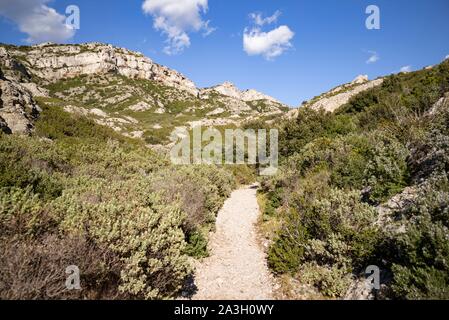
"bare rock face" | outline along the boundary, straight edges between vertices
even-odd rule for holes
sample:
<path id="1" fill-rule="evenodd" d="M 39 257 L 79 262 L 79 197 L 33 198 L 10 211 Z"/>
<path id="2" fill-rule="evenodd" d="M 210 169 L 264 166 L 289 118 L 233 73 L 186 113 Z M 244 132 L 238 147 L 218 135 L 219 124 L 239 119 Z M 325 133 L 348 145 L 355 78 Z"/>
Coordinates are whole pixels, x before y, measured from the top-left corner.
<path id="1" fill-rule="evenodd" d="M 431 115 L 434 115 L 441 111 L 445 108 L 448 108 L 449 106 L 449 92 L 446 92 L 445 95 L 436 102 L 429 111 L 430 116 Z"/>
<path id="2" fill-rule="evenodd" d="M 368 75 L 360 75 L 356 77 L 351 83 L 352 85 L 357 84 L 361 84 L 365 83 L 369 81 L 369 79 Z"/>
<path id="3" fill-rule="evenodd" d="M 312 102 L 313 103 L 308 106 L 314 110 L 318 110 L 322 109 L 329 112 L 333 112 L 345 104 L 348 103 L 351 98 L 360 93 L 367 90 L 380 85 L 383 83 L 383 79 L 378 79 L 368 82 L 364 82 L 366 78 L 361 78 L 357 77 L 353 82 L 348 85 L 345 85 L 333 90 L 327 94 L 325 94 L 320 98 L 316 101 Z"/>
<path id="4" fill-rule="evenodd" d="M 49 44 L 34 46 L 28 52 L 14 51 L 12 54 L 25 57 L 29 64 L 28 68 L 32 73 L 41 78 L 46 80 L 53 81 L 75 77 L 81 75 L 85 75 L 114 73 L 131 78 L 145 79 L 158 81 L 166 85 L 174 87 L 188 92 L 194 95 L 198 95 L 198 90 L 194 83 L 181 74 L 166 67 L 156 64 L 150 59 L 140 54 L 125 49 L 97 43 L 90 43 L 81 45 L 55 45 Z"/>
<path id="5" fill-rule="evenodd" d="M 4 78 L 0 80 L 0 127 L 3 132 L 12 133 L 27 134 L 31 132 L 33 128 L 33 122 L 38 116 L 41 110 L 34 101 L 30 92 L 18 83 L 17 82 L 8 80 Z"/>
<path id="6" fill-rule="evenodd" d="M 305 107 L 309 107 L 315 110 L 324 110 L 330 112 L 334 112 L 340 107 L 349 102 L 352 97 L 362 92 L 382 84 L 384 79 L 377 79 L 370 82 L 367 75 L 359 75 L 351 82 L 337 87 L 324 94 L 317 98 L 305 103 Z M 293 119 L 298 116 L 300 107 L 292 109 L 285 114 L 284 118 L 289 119 Z"/>
<path id="7" fill-rule="evenodd" d="M 5 133 L 10 134 L 12 133 L 8 126 L 8 125 L 5 120 L 1 117 L 0 118 L 0 132 L 4 132 Z"/>
<path id="8" fill-rule="evenodd" d="M 287 112 L 287 113 L 284 117 L 287 119 L 292 119 L 297 118 L 299 113 L 299 109 L 298 108 L 294 108 Z"/>
<path id="9" fill-rule="evenodd" d="M 229 97 L 248 102 L 260 100 L 266 100 L 280 104 L 280 102 L 272 97 L 264 94 L 253 89 L 242 91 L 236 87 L 233 83 L 229 82 L 224 82 L 223 84 L 201 90 L 201 95 L 206 96 L 212 91 L 217 92 L 225 96 Z"/>
<path id="10" fill-rule="evenodd" d="M 226 106 L 227 111 L 230 111 L 234 115 L 239 115 L 243 113 L 254 112 L 253 108 L 260 102 L 263 102 L 264 108 L 263 113 L 266 115 L 277 114 L 282 113 L 281 107 L 289 107 L 269 96 L 252 89 L 242 91 L 230 82 L 224 82 L 223 84 L 200 90 L 199 98 L 204 100 L 208 99 L 212 96 Z M 208 114 L 210 115 L 222 113 L 221 110 L 220 112 Z M 216 97 L 218 93 L 219 97 Z"/>
<path id="11" fill-rule="evenodd" d="M 21 82 L 25 81 L 29 81 L 30 75 L 25 66 L 21 62 L 16 59 L 14 59 L 4 47 L 0 47 L 0 66 L 4 69 L 2 73 L 2 77 L 7 78 L 12 78 L 16 80 Z"/>
<path id="12" fill-rule="evenodd" d="M 208 89 L 204 89 L 203 93 L 206 93 L 211 91 L 215 91 L 225 96 L 231 97 L 237 99 L 241 99 L 241 92 L 233 83 L 229 82 L 224 82 L 223 84 L 219 85 L 213 87 Z"/>
<path id="13" fill-rule="evenodd" d="M 39 87 L 36 83 L 30 82 L 28 83 L 20 83 L 20 85 L 30 92 L 33 97 L 49 97 L 49 90 Z"/>

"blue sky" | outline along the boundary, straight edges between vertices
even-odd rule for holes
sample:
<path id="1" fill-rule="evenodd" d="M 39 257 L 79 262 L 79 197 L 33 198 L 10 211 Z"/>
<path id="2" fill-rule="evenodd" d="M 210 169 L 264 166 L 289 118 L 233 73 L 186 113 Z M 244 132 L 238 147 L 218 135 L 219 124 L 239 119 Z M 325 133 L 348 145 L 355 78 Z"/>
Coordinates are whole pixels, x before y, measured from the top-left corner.
<path id="1" fill-rule="evenodd" d="M 198 3 L 198 14 L 193 16 L 191 10 L 185 14 L 170 16 L 164 15 L 164 3 L 174 0 L 150 0 L 145 13 L 142 7 L 144 0 L 53 0 L 0 0 L 0 43 L 27 44 L 27 38 L 44 36 L 36 31 L 51 19 L 37 19 L 35 24 L 30 24 L 28 14 L 20 11 L 35 5 L 54 8 L 61 16 L 68 5 L 78 5 L 81 15 L 81 27 L 73 35 L 43 28 L 51 36 L 69 43 L 104 42 L 142 52 L 157 62 L 180 71 L 195 82 L 201 88 L 228 81 L 232 82 L 242 89 L 253 88 L 268 94 L 292 106 L 298 106 L 301 102 L 340 84 L 351 81 L 359 74 L 366 74 L 372 78 L 398 71 L 404 67 L 414 70 L 442 61 L 449 53 L 449 0 L 373 0 L 369 1 L 357 0 L 177 0 Z M 274 30 L 280 31 L 272 37 L 283 37 L 283 42 L 270 54 L 257 47 L 252 51 L 244 50 L 243 34 L 262 35 Z M 365 27 L 366 7 L 373 4 L 380 8 L 381 30 L 369 30 Z M 259 18 L 274 17 L 270 20 L 258 21 L 249 17 L 251 13 L 260 13 Z M 154 26 L 154 19 L 163 17 L 162 22 L 157 30 Z M 371 56 L 379 57 L 374 63 L 366 63 Z M 173 25 L 178 28 L 170 36 L 167 30 L 173 31 Z M 50 28 L 57 28 L 57 23 L 50 24 Z M 12 8 L 12 3 L 24 5 Z M 186 44 L 186 35 L 190 45 Z"/>

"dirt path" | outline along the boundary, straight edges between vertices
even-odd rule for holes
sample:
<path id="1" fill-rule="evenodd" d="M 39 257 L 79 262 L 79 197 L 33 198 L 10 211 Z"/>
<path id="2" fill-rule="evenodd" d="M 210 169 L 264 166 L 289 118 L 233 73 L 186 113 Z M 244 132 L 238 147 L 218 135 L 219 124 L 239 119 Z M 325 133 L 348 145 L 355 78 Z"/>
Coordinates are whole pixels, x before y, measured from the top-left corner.
<path id="1" fill-rule="evenodd" d="M 259 211 L 256 195 L 256 186 L 243 188 L 234 192 L 225 203 L 218 215 L 216 223 L 216 232 L 212 234 L 209 242 L 210 256 L 199 263 L 196 270 L 195 284 L 198 290 L 192 299 L 203 299 L 212 300 L 225 299 L 234 300 L 238 299 L 250 300 L 273 299 L 273 281 L 266 264 L 265 254 L 259 244 L 255 225 L 258 219 Z"/>

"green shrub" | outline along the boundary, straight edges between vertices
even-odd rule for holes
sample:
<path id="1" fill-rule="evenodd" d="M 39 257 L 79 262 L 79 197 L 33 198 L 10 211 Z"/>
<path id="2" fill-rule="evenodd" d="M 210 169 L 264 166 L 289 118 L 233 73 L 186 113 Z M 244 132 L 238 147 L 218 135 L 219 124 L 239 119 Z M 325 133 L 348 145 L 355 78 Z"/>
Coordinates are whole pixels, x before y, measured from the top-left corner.
<path id="1" fill-rule="evenodd" d="M 334 113 L 312 110 L 306 107 L 300 108 L 298 118 L 279 123 L 280 137 L 281 168 L 278 175 L 262 182 L 261 190 L 269 201 L 265 210 L 282 222 L 268 254 L 269 266 L 277 273 L 289 273 L 303 281 L 318 287 L 326 296 L 339 297 L 344 291 L 350 272 L 357 273 L 372 264 L 382 266 L 386 274 L 393 274 L 393 281 L 387 284 L 396 298 L 447 298 L 448 286 L 448 251 L 449 203 L 448 199 L 449 145 L 449 113 L 445 104 L 431 114 L 429 110 L 449 89 L 449 62 L 445 61 L 438 66 L 416 72 L 385 77 L 383 84 L 360 93 Z M 419 190 L 416 198 L 408 192 L 393 201 L 388 201 L 409 185 Z M 379 220 L 374 205 L 385 203 L 378 209 L 382 214 Z"/>
<path id="2" fill-rule="evenodd" d="M 373 143 L 373 147 L 371 151 L 371 155 L 365 170 L 365 184 L 370 188 L 369 193 L 369 199 L 374 203 L 378 203 L 385 200 L 399 192 L 407 185 L 408 175 L 407 159 L 409 155 L 408 149 L 393 138 L 381 133 L 376 134 L 372 139 Z"/>
<path id="3" fill-rule="evenodd" d="M 207 245 L 207 240 L 206 238 L 201 231 L 195 231 L 188 235 L 187 243 L 186 252 L 189 256 L 197 258 L 203 258 L 208 256 L 209 255 Z"/>
<path id="4" fill-rule="evenodd" d="M 322 137 L 332 138 L 341 135 L 345 135 L 354 131 L 356 127 L 351 117 L 346 115 L 341 115 L 335 116 L 334 114 L 323 111 L 315 111 L 309 108 L 300 108 L 299 111 L 298 117 L 283 124 L 279 139 L 279 151 L 281 156 L 287 157 L 301 151 L 304 146 L 316 139 Z"/>
<path id="5" fill-rule="evenodd" d="M 210 166 L 183 167 L 171 165 L 167 159 L 153 152 L 142 144 L 120 136 L 81 117 L 65 113 L 57 108 L 45 106 L 42 118 L 37 122 L 37 132 L 30 137 L 0 135 L 0 250 L 1 258 L 0 277 L 8 282 L 0 285 L 0 297 L 24 299 L 114 299 L 118 298 L 157 299 L 176 298 L 192 271 L 189 254 L 199 257 L 207 252 L 207 239 L 196 231 L 211 228 L 217 213 L 235 185 L 233 176 L 228 170 Z M 72 263 L 80 267 L 83 290 L 80 294 L 69 294 L 64 286 L 64 269 Z M 18 261 L 14 255 L 14 250 L 22 261 Z"/>
<path id="6" fill-rule="evenodd" d="M 283 228 L 279 232 L 278 237 L 270 249 L 269 257 L 270 267 L 277 272 L 297 272 L 302 261 L 313 261 L 322 265 L 334 265 L 350 270 L 363 266 L 365 262 L 369 260 L 376 250 L 379 239 L 377 231 L 373 224 L 377 215 L 376 211 L 368 205 L 360 202 L 360 193 L 331 190 L 327 197 L 307 200 L 298 201 L 299 207 L 288 212 Z"/>
<path id="7" fill-rule="evenodd" d="M 420 190 L 415 204 L 399 212 L 403 219 L 401 223 L 405 232 L 399 234 L 393 233 L 389 235 L 389 239 L 392 252 L 391 258 L 394 278 L 392 288 L 396 297 L 411 299 L 449 299 L 449 243 L 448 239 L 449 229 L 449 184 L 446 177 L 441 178 L 433 179 Z"/>
<path id="8" fill-rule="evenodd" d="M 347 291 L 351 283 L 351 277 L 346 270 L 335 267 L 324 267 L 312 262 L 304 264 L 298 274 L 299 279 L 304 283 L 315 286 L 324 295 L 333 298 L 338 298 L 344 295 Z"/>

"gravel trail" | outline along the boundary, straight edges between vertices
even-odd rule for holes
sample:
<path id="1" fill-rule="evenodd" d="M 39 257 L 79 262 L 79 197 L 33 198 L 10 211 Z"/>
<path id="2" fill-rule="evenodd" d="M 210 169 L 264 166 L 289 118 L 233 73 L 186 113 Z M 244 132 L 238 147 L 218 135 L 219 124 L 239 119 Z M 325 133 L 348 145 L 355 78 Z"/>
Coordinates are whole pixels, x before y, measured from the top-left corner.
<path id="1" fill-rule="evenodd" d="M 267 267 L 265 254 L 258 240 L 256 226 L 260 212 L 256 196 L 257 186 L 249 186 L 233 192 L 231 196 L 225 203 L 217 217 L 215 233 L 211 234 L 209 244 L 210 256 L 198 263 L 194 281 L 198 291 L 191 297 L 195 300 L 219 300 L 223 299 L 232 300 L 252 300 L 273 299 L 273 279 Z"/>

